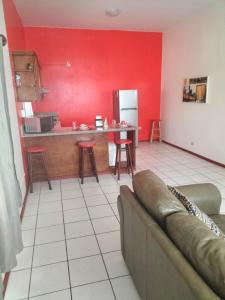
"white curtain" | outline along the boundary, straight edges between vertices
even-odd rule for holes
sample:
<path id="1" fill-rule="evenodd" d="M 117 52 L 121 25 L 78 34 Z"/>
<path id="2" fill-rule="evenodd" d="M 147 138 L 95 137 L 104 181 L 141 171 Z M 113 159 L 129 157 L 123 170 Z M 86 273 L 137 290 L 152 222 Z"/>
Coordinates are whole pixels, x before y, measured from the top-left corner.
<path id="1" fill-rule="evenodd" d="M 16 266 L 16 254 L 20 252 L 23 248 L 19 212 L 19 206 L 21 205 L 22 199 L 21 193 L 17 177 L 15 168 L 13 147 L 8 109 L 9 110 L 7 98 L 6 83 L 5 85 L 4 66 L 2 39 L 0 36 L 0 273 L 9 271 Z M 0 300 L 1 298 L 1 290 L 0 292 Z"/>

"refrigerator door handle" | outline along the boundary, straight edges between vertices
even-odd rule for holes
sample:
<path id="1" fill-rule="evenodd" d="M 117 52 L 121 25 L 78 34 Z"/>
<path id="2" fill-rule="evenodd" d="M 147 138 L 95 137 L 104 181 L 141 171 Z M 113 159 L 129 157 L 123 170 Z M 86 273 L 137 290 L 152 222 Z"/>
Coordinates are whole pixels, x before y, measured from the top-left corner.
<path id="1" fill-rule="evenodd" d="M 121 111 L 133 110 L 137 110 L 137 108 L 121 108 Z"/>

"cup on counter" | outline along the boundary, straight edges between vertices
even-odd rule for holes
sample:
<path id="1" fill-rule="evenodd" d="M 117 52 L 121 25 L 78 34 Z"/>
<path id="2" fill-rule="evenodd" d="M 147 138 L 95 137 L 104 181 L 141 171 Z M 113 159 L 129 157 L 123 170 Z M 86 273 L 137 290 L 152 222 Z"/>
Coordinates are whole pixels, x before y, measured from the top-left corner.
<path id="1" fill-rule="evenodd" d="M 73 121 L 72 124 L 72 130 L 76 130 L 77 129 L 77 125 L 75 121 Z"/>
<path id="2" fill-rule="evenodd" d="M 116 127 L 116 120 L 113 119 L 112 122 L 112 127 Z"/>

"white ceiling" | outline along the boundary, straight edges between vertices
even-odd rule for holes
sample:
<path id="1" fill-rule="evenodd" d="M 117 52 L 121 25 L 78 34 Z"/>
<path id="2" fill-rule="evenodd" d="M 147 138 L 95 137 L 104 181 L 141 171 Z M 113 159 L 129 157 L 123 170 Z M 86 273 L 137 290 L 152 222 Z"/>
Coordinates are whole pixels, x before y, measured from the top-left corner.
<path id="1" fill-rule="evenodd" d="M 217 0 L 14 0 L 15 4 L 25 26 L 57 27 L 70 28 L 112 29 L 143 31 L 163 31 L 173 25 L 208 5 Z M 117 17 L 110 17 L 105 15 L 105 10 L 109 8 L 119 8 L 123 12 Z"/>

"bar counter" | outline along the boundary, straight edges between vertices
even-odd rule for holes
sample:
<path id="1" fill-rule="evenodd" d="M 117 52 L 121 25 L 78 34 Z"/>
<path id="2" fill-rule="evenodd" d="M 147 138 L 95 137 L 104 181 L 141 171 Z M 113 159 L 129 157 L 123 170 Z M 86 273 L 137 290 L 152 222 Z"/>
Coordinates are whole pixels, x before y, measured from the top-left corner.
<path id="1" fill-rule="evenodd" d="M 132 126 L 129 126 L 125 128 L 119 127 L 110 127 L 107 129 L 99 129 L 91 128 L 87 130 L 74 130 L 70 127 L 64 127 L 58 130 L 54 130 L 50 132 L 40 133 L 24 134 L 25 142 L 26 147 L 38 146 L 42 146 L 46 148 L 46 160 L 48 172 L 51 179 L 55 178 L 78 177 L 79 166 L 79 161 L 78 142 L 92 140 L 96 142 L 94 149 L 98 173 L 111 171 L 109 165 L 108 140 L 108 134 L 113 133 L 118 136 L 119 132 L 127 132 L 127 137 L 133 141 L 132 148 L 131 147 L 134 169 L 136 165 L 136 158 L 135 143 L 136 131 L 140 129 Z M 33 167 L 38 180 L 44 178 L 41 174 L 41 170 L 38 159 L 34 158 L 33 161 Z M 84 170 L 86 176 L 91 175 L 91 166 L 88 157 L 85 157 Z"/>

